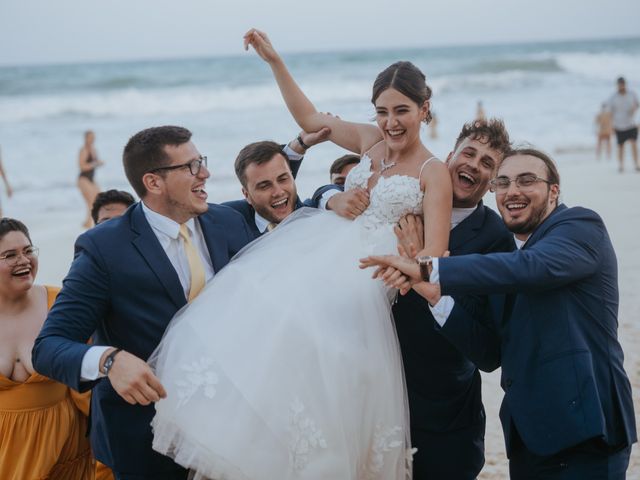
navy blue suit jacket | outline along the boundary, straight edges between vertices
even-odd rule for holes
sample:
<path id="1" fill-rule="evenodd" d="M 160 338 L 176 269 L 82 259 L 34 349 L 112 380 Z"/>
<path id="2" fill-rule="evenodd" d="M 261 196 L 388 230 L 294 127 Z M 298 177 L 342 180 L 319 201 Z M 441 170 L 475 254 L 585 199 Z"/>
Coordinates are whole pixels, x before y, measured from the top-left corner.
<path id="1" fill-rule="evenodd" d="M 120 347 L 146 361 L 158 344 L 169 322 L 177 311 L 187 303 L 177 274 L 144 215 L 141 205 L 137 203 L 122 216 L 91 229 L 76 239 L 75 257 L 56 302 L 49 313 L 42 330 L 35 342 L 32 355 L 34 368 L 40 373 L 81 391 L 93 387 L 91 407 L 91 441 L 96 458 L 119 472 L 134 474 L 148 474 L 180 470 L 179 466 L 151 449 L 152 434 L 150 424 L 155 411 L 153 406 L 130 405 L 115 392 L 107 378 L 92 382 L 80 382 L 81 361 L 89 347 L 86 343 L 93 334 L 95 344 Z M 208 212 L 198 217 L 215 271 L 222 269 L 234 255 L 253 238 L 242 216 L 230 208 L 210 204 Z"/>
<path id="2" fill-rule="evenodd" d="M 468 478 L 465 473 L 471 471 L 479 472 L 483 464 L 482 440 L 484 428 L 484 411 L 481 399 L 481 379 L 477 367 L 440 334 L 425 299 L 411 290 L 406 296 L 399 296 L 393 312 L 402 353 L 409 400 L 411 427 L 415 429 L 459 435 L 458 442 L 468 448 L 480 448 L 475 454 L 460 458 L 462 451 L 439 451 L 437 445 L 423 445 L 419 443 L 420 436 L 415 436 L 414 443 L 419 452 L 415 462 L 420 460 L 420 456 L 447 456 L 452 467 L 458 465 L 461 470 L 458 478 Z M 512 234 L 508 231 L 500 217 L 492 210 L 481 203 L 477 209 L 450 232 L 449 249 L 452 255 L 512 251 L 515 247 Z M 480 438 L 474 439 L 462 430 L 473 425 L 482 425 L 473 429 L 473 434 Z"/>
<path id="3" fill-rule="evenodd" d="M 515 252 L 445 258 L 439 259 L 441 293 L 457 295 L 500 293 L 508 295 L 503 316 L 493 316 L 492 328 L 485 328 L 481 322 L 476 322 L 465 307 L 457 303 L 441 332 L 484 367 L 502 366 L 501 384 L 505 394 L 500 414 L 509 455 L 513 446 L 513 425 L 528 449 L 537 455 L 550 455 L 593 438 L 603 440 L 603 448 L 621 448 L 636 441 L 636 430 L 630 384 L 623 367 L 623 353 L 617 338 L 618 289 L 616 256 L 604 223 L 595 212 L 579 207 L 569 208 L 561 204 L 533 233 L 521 250 Z"/>

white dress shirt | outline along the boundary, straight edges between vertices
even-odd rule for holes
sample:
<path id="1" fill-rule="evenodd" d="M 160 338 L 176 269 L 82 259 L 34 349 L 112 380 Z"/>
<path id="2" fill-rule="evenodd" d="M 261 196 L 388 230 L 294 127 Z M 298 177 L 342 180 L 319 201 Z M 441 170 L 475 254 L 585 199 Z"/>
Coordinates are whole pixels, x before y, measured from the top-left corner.
<path id="1" fill-rule="evenodd" d="M 320 198 L 318 204 L 318 208 L 321 209 L 326 210 L 327 208 L 327 204 L 330 198 L 336 194 L 341 192 L 340 190 L 336 188 L 337 189 L 331 189 L 323 193 Z"/>
<path id="2" fill-rule="evenodd" d="M 158 240 L 179 277 L 186 298 L 188 298 L 190 286 L 190 271 L 187 257 L 183 245 L 183 241 L 179 236 L 180 224 L 171 219 L 152 210 L 142 202 L 142 208 L 145 216 Z M 211 260 L 209 254 L 199 222 L 196 222 L 194 218 L 190 218 L 186 223 L 192 242 L 199 254 L 205 270 L 205 279 L 207 283 L 213 277 L 214 273 Z"/>
<path id="3" fill-rule="evenodd" d="M 178 275 L 185 297 L 188 298 L 190 286 L 190 272 L 187 257 L 183 247 L 183 240 L 179 236 L 180 224 L 171 219 L 152 210 L 141 201 L 141 206 L 145 217 L 175 270 Z M 213 278 L 214 274 L 212 263 L 199 222 L 192 218 L 186 222 L 192 242 L 200 255 L 205 271 L 205 278 L 207 282 Z M 105 351 L 113 347 L 109 346 L 93 346 L 84 355 L 81 366 L 81 381 L 88 381 L 104 376 L 99 370 L 100 359 Z"/>
<path id="4" fill-rule="evenodd" d="M 304 154 L 300 154 L 292 149 L 292 147 L 291 149 L 287 143 L 283 148 L 283 152 L 285 153 L 289 160 L 290 161 L 298 162 L 302 160 L 304 156 Z"/>
<path id="5" fill-rule="evenodd" d="M 442 327 L 446 322 L 455 305 L 455 302 L 453 298 L 449 296 L 442 296 L 438 302 L 433 306 L 429 305 L 431 311 L 436 322 Z M 432 272 L 430 276 L 430 283 L 439 283 L 439 259 L 434 257 L 432 265 Z M 517 249 L 521 249 L 529 238 L 522 240 L 517 239 L 514 234 L 514 238 Z"/>
<path id="6" fill-rule="evenodd" d="M 428 305 L 436 321 L 442 326 L 453 308 L 454 304 L 453 298 L 449 296 L 442 296 L 435 306 Z M 478 207 L 464 208 L 453 208 L 451 216 L 450 230 L 452 230 L 458 225 L 472 214 Z M 438 258 L 434 258 L 432 265 L 432 272 L 430 276 L 430 283 L 438 283 L 439 279 L 439 273 L 437 268 L 438 262 Z M 440 322 L 444 316 L 444 321 Z"/>
<path id="7" fill-rule="evenodd" d="M 260 233 L 264 233 L 267 229 L 268 226 L 270 222 L 259 214 L 257 211 L 255 211 L 254 218 L 255 223 L 257 228 Z"/>

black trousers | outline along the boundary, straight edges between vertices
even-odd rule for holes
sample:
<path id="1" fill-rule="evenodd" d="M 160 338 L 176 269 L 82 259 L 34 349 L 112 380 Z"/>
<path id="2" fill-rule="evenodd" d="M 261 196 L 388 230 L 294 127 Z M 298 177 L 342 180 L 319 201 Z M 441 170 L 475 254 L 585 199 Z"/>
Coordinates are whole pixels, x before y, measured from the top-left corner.
<path id="1" fill-rule="evenodd" d="M 187 480 L 188 476 L 188 471 L 186 470 L 177 471 L 168 473 L 152 473 L 140 475 L 141 474 L 132 474 L 113 472 L 116 480 Z"/>
<path id="2" fill-rule="evenodd" d="M 469 427 L 447 432 L 433 432 L 416 428 L 411 429 L 412 447 L 418 449 L 413 458 L 413 480 L 475 480 L 484 465 L 484 442 L 485 424 L 484 420 Z"/>
<path id="3" fill-rule="evenodd" d="M 611 452 L 604 443 L 600 441 L 592 440 L 549 456 L 540 456 L 531 452 L 521 443 L 512 451 L 509 466 L 511 480 L 625 480 L 631 452 L 631 445 Z"/>

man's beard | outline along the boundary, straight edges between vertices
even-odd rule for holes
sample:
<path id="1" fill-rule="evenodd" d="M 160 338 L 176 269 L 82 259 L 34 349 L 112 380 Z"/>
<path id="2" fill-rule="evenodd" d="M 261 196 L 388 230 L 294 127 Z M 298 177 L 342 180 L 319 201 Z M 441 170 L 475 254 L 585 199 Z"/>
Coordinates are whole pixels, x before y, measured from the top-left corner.
<path id="1" fill-rule="evenodd" d="M 515 234 L 529 234 L 533 232 L 542 222 L 546 217 L 548 205 L 549 195 L 547 195 L 543 202 L 538 209 L 534 210 L 528 220 L 524 223 L 518 224 L 506 225 L 509 231 Z"/>
<path id="2" fill-rule="evenodd" d="M 534 210 L 529 218 L 526 222 L 518 224 L 507 225 L 507 229 L 512 233 L 519 234 L 525 234 L 532 233 L 542 222 L 546 218 L 547 210 L 547 204 L 545 200 L 545 203 L 536 210 Z"/>

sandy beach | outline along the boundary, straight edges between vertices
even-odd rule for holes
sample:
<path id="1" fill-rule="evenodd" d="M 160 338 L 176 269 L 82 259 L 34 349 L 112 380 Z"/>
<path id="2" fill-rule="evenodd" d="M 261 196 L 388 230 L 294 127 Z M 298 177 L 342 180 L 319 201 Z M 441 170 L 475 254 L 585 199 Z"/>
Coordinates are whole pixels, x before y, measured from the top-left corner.
<path id="1" fill-rule="evenodd" d="M 627 163 L 627 173 L 618 174 L 614 160 L 596 162 L 593 153 L 580 151 L 575 153 L 566 152 L 555 155 L 562 179 L 562 201 L 569 206 L 582 206 L 594 209 L 602 216 L 607 226 L 618 256 L 620 296 L 619 323 L 619 336 L 625 352 L 625 367 L 632 383 L 637 421 L 640 405 L 640 294 L 640 245 L 636 237 L 637 228 L 640 223 L 640 211 L 635 207 L 640 189 L 640 173 L 633 172 Z M 48 209 L 46 205 L 35 205 L 31 208 L 12 208 L 12 202 L 5 203 L 6 213 L 24 221 L 31 230 L 34 243 L 40 247 L 40 269 L 37 283 L 60 285 L 73 258 L 73 243 L 77 235 L 82 231 L 80 227 L 84 213 L 79 192 L 77 202 L 67 211 Z M 508 479 L 507 461 L 498 415 L 502 394 L 499 384 L 499 371 L 484 375 L 483 399 L 487 412 L 486 464 L 479 478 L 485 480 Z M 298 180 L 299 190 L 303 195 L 312 191 L 317 186 L 325 182 L 324 176 L 316 175 L 304 176 L 304 168 Z M 640 478 L 640 454 L 635 447 L 628 473 L 628 479 Z M 231 199 L 219 198 L 213 188 L 209 187 L 209 200 L 215 202 Z M 494 206 L 493 196 L 489 194 L 485 200 L 488 205 Z"/>

